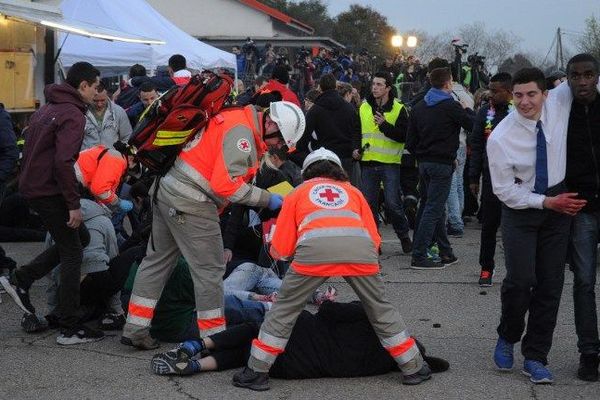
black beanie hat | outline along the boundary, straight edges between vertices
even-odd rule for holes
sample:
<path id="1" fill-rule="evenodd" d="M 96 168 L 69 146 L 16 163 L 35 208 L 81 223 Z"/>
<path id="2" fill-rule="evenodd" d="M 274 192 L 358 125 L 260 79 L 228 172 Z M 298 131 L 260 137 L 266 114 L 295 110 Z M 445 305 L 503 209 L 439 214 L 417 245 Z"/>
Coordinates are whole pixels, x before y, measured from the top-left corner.
<path id="1" fill-rule="evenodd" d="M 277 80 L 283 84 L 288 84 L 289 82 L 289 73 L 287 68 L 288 67 L 281 65 L 274 67 L 272 74 L 272 78 Z"/>

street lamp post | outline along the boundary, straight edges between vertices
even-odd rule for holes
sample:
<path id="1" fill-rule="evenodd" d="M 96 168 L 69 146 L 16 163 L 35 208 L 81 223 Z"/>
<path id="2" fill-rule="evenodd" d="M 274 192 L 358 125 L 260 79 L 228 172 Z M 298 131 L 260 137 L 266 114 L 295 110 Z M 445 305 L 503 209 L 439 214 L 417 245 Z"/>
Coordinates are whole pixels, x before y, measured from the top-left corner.
<path id="1" fill-rule="evenodd" d="M 407 47 L 411 48 L 415 48 L 417 45 L 417 37 L 415 36 L 408 36 L 406 43 Z"/>
<path id="2" fill-rule="evenodd" d="M 393 47 L 398 48 L 402 47 L 403 43 L 403 37 L 400 35 L 393 35 L 391 39 L 391 43 Z"/>

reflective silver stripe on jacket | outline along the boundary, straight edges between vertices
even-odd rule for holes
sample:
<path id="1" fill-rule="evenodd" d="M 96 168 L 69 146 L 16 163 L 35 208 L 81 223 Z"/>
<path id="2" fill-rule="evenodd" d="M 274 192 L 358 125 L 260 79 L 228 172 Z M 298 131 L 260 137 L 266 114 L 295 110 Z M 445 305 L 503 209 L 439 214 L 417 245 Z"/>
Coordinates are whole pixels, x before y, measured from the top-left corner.
<path id="1" fill-rule="evenodd" d="M 346 210 L 319 210 L 306 215 L 298 227 L 298 230 L 302 229 L 304 226 L 317 219 L 324 218 L 351 218 L 361 220 L 360 215 L 352 211 Z"/>
<path id="2" fill-rule="evenodd" d="M 103 192 L 96 195 L 97 198 L 101 200 L 105 200 L 111 197 L 113 193 L 112 191 L 105 191 L 107 192 Z"/>
<path id="3" fill-rule="evenodd" d="M 371 144 L 367 151 L 371 152 L 387 154 L 392 155 L 400 155 L 401 153 L 401 149 L 396 149 L 386 148 L 375 146 Z"/>
<path id="4" fill-rule="evenodd" d="M 402 143 L 389 138 L 382 133 L 363 133 L 362 135 L 363 139 L 368 139 L 381 140 L 385 142 L 387 142 L 391 144 L 397 145 Z"/>
<path id="5" fill-rule="evenodd" d="M 305 233 L 301 236 L 297 242 L 298 245 L 304 241 L 309 239 L 327 237 L 342 237 L 346 236 L 355 237 L 362 237 L 370 239 L 370 236 L 367 230 L 363 228 L 317 228 Z"/>

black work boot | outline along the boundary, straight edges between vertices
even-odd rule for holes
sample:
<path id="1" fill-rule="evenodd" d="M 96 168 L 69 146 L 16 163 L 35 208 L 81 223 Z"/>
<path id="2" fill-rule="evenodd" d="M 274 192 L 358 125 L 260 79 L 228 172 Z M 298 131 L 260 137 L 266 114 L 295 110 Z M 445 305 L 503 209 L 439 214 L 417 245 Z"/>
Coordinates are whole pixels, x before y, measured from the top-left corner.
<path id="1" fill-rule="evenodd" d="M 415 373 L 408 375 L 402 375 L 402 384 L 407 385 L 416 385 L 421 383 L 431 378 L 431 370 L 429 366 L 426 362 L 423 362 L 423 365 L 420 370 Z"/>
<path id="2" fill-rule="evenodd" d="M 270 389 L 268 374 L 260 372 L 256 372 L 252 369 L 245 366 L 243 370 L 236 373 L 233 378 L 233 385 L 237 387 L 246 388 L 256 391 L 265 391 Z"/>
<path id="3" fill-rule="evenodd" d="M 599 377 L 598 369 L 600 361 L 598 353 L 593 353 L 589 354 L 580 354 L 580 360 L 579 367 L 577 373 L 578 379 L 585 381 L 598 381 Z"/>

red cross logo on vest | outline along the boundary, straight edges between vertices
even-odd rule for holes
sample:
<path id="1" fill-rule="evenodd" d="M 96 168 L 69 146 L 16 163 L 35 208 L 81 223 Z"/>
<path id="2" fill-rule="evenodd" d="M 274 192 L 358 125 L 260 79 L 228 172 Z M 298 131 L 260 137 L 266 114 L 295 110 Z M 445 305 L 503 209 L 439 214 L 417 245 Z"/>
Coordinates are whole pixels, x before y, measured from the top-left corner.
<path id="1" fill-rule="evenodd" d="M 324 192 L 319 193 L 319 195 L 321 198 L 325 198 L 328 202 L 333 202 L 335 199 L 340 197 L 340 195 L 336 193 L 334 193 L 331 189 L 327 188 Z"/>
<path id="2" fill-rule="evenodd" d="M 348 193 L 340 186 L 328 183 L 324 184 L 317 184 L 309 191 L 309 198 L 312 203 L 324 208 L 329 208 L 336 209 L 345 206 L 348 202 Z"/>
<path id="3" fill-rule="evenodd" d="M 244 138 L 242 138 L 237 141 L 237 148 L 241 151 L 245 153 L 249 153 L 251 150 L 251 146 L 250 142 L 246 139 Z"/>

